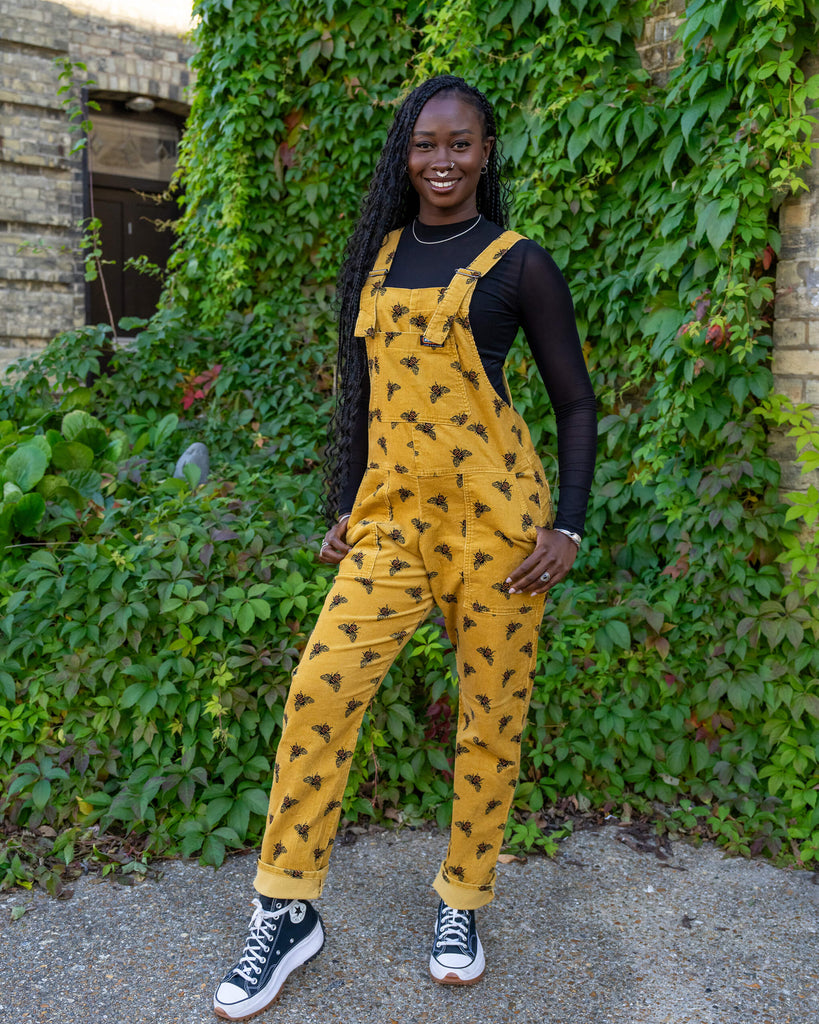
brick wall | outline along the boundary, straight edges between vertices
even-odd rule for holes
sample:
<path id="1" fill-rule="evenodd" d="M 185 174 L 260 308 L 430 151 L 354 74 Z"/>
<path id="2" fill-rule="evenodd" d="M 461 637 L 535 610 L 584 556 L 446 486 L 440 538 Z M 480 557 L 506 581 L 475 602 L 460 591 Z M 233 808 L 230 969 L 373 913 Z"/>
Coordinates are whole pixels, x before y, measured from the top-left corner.
<path id="1" fill-rule="evenodd" d="M 685 0 L 666 0 L 654 4 L 650 16 L 645 19 L 643 34 L 637 45 L 643 67 L 650 72 L 655 82 L 662 85 L 667 83 L 670 70 L 678 61 L 679 45 L 672 39 L 685 15 Z"/>
<path id="2" fill-rule="evenodd" d="M 12 360 L 45 344 L 57 331 L 85 323 L 85 289 L 82 268 L 76 254 L 78 238 L 77 223 L 83 216 L 82 157 L 69 153 L 78 136 L 69 131 L 66 115 L 59 101 L 57 56 L 84 62 L 98 89 L 128 95 L 149 95 L 177 114 L 185 114 L 191 47 L 185 36 L 187 0 L 148 0 L 126 6 L 119 0 L 67 0 L 62 4 L 36 0 L 0 0 L 0 370 Z M 127 6 L 134 10 L 134 20 L 116 20 Z"/>

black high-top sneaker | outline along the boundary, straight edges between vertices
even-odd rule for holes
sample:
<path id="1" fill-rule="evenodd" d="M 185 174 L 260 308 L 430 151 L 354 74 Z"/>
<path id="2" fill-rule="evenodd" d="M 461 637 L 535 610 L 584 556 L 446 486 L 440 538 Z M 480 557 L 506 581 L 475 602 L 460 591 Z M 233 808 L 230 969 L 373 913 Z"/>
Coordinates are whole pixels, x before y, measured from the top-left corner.
<path id="1" fill-rule="evenodd" d="M 435 936 L 429 964 L 430 972 L 434 980 L 442 984 L 467 985 L 477 982 L 484 975 L 485 959 L 481 943 L 476 930 L 474 910 L 460 910 L 449 907 L 442 900 L 439 905 L 435 929 Z"/>
<path id="2" fill-rule="evenodd" d="M 322 949 L 325 938 L 323 923 L 319 914 L 309 902 L 301 900 L 273 900 L 262 897 L 252 900 L 255 907 L 243 952 L 237 963 L 225 975 L 214 996 L 214 1010 L 217 1017 L 229 1020 L 246 1020 L 262 1012 L 275 1001 L 287 977 L 295 968 L 312 960 Z"/>

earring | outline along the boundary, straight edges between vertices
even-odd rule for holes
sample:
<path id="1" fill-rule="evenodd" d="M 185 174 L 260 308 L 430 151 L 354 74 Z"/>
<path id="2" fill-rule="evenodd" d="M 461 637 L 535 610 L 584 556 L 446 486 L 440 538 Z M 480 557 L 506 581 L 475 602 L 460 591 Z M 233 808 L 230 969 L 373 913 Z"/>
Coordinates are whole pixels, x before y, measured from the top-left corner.
<path id="1" fill-rule="evenodd" d="M 484 164 L 481 169 L 480 173 L 482 174 L 480 175 L 484 175 L 489 172 L 488 171 L 488 165 Z"/>

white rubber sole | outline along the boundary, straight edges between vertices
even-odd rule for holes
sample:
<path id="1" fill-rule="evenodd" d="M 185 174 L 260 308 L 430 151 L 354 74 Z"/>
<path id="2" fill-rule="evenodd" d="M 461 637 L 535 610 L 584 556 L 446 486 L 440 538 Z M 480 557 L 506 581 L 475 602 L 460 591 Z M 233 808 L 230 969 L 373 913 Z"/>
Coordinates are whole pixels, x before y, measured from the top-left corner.
<path id="1" fill-rule="evenodd" d="M 429 970 L 432 977 L 437 983 L 447 985 L 467 985 L 474 984 L 482 978 L 485 970 L 485 958 L 480 938 L 478 938 L 476 957 L 472 964 L 464 968 L 447 967 L 437 962 L 433 956 L 430 957 Z"/>
<path id="2" fill-rule="evenodd" d="M 325 940 L 325 934 L 320 917 L 312 932 L 296 947 L 285 954 L 267 985 L 253 997 L 233 1005 L 221 1004 L 214 996 L 214 1014 L 223 1020 L 238 1021 L 247 1020 L 263 1012 L 275 1002 L 288 976 L 298 967 L 308 963 L 317 956 L 323 947 Z"/>

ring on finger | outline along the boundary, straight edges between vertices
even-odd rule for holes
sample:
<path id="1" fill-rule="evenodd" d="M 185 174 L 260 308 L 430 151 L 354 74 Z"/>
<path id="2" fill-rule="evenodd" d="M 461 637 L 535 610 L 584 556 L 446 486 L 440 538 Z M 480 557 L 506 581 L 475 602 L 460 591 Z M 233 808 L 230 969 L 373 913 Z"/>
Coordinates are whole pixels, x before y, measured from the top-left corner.
<path id="1" fill-rule="evenodd" d="M 549 582 L 551 578 L 551 574 L 547 571 L 540 576 L 540 580 L 545 583 Z"/>

